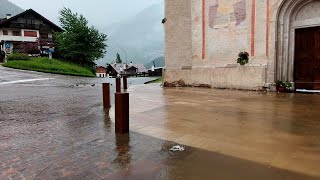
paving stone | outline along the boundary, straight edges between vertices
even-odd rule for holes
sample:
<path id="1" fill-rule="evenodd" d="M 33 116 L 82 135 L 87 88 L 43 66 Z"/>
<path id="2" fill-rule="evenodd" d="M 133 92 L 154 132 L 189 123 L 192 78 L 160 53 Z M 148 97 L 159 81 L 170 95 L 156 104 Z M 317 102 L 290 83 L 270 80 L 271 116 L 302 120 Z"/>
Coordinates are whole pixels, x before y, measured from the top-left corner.
<path id="1" fill-rule="evenodd" d="M 88 179 L 226 179 L 266 179 L 315 180 L 320 178 L 319 169 L 320 156 L 318 152 L 319 148 L 320 127 L 318 122 L 320 102 L 319 95 L 293 95 L 261 94 L 254 92 L 230 91 L 195 89 L 162 89 L 157 86 L 130 86 L 131 120 L 137 129 L 131 128 L 130 135 L 115 135 L 114 128 L 114 117 L 109 117 L 115 112 L 112 108 L 109 115 L 102 109 L 101 88 L 92 87 L 68 88 L 67 83 L 82 81 L 91 82 L 96 80 L 82 78 L 51 75 L 57 79 L 53 87 L 51 81 L 34 84 L 20 84 L 1 87 L 0 100 L 0 105 L 6 114 L 0 123 L 0 179 L 20 178 L 24 179 Z M 172 152 L 168 150 L 176 144 L 185 145 L 185 152 Z"/>

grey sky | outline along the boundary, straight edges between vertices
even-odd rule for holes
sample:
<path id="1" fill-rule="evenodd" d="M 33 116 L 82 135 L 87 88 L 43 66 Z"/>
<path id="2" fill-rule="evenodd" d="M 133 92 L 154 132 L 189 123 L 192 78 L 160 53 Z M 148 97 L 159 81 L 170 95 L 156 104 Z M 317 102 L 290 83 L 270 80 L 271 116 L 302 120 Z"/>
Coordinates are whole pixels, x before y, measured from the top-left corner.
<path id="1" fill-rule="evenodd" d="M 32 8 L 44 16 L 56 23 L 58 23 L 58 13 L 61 8 L 65 6 L 70 8 L 74 11 L 79 13 L 85 15 L 91 24 L 101 27 L 110 25 L 111 24 L 125 19 L 136 14 L 145 8 L 155 3 L 159 3 L 164 0 L 9 0 L 24 9 Z"/>

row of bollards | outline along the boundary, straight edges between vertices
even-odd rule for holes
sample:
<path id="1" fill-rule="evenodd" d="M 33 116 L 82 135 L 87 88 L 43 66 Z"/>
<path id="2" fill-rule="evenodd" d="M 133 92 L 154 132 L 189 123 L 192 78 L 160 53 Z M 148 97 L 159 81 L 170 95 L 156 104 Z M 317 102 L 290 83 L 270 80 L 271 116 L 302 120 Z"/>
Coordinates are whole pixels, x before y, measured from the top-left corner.
<path id="1" fill-rule="evenodd" d="M 121 78 L 117 76 L 116 80 L 116 84 L 115 103 L 115 132 L 121 134 L 129 133 L 129 93 L 123 92 L 121 92 Z M 110 101 L 110 83 L 103 83 L 103 105 L 105 110 L 109 110 L 111 106 Z M 123 88 L 125 92 L 127 89 L 127 77 L 123 75 Z"/>

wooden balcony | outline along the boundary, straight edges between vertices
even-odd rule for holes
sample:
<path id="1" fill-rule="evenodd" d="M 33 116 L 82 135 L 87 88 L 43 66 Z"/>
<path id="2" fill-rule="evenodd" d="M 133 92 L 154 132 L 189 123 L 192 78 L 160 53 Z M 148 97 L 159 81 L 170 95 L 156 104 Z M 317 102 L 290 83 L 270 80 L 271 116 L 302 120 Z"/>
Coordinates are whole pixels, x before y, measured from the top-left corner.
<path id="1" fill-rule="evenodd" d="M 11 23 L 9 27 L 10 28 L 26 29 L 33 29 L 43 31 L 49 31 L 51 30 L 50 26 L 43 24 L 35 24 L 19 23 Z"/>

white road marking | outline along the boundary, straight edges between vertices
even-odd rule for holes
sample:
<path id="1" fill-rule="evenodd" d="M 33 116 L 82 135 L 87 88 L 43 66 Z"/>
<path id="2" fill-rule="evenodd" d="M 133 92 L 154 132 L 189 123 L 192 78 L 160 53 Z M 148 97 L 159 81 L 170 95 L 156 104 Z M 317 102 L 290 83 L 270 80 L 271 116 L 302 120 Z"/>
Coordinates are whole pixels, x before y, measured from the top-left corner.
<path id="1" fill-rule="evenodd" d="M 30 82 L 37 81 L 41 81 L 53 79 L 54 78 L 40 78 L 36 79 L 32 79 L 18 80 L 13 81 L 5 82 L 0 83 L 0 85 L 17 84 L 15 83 L 19 83 Z"/>

